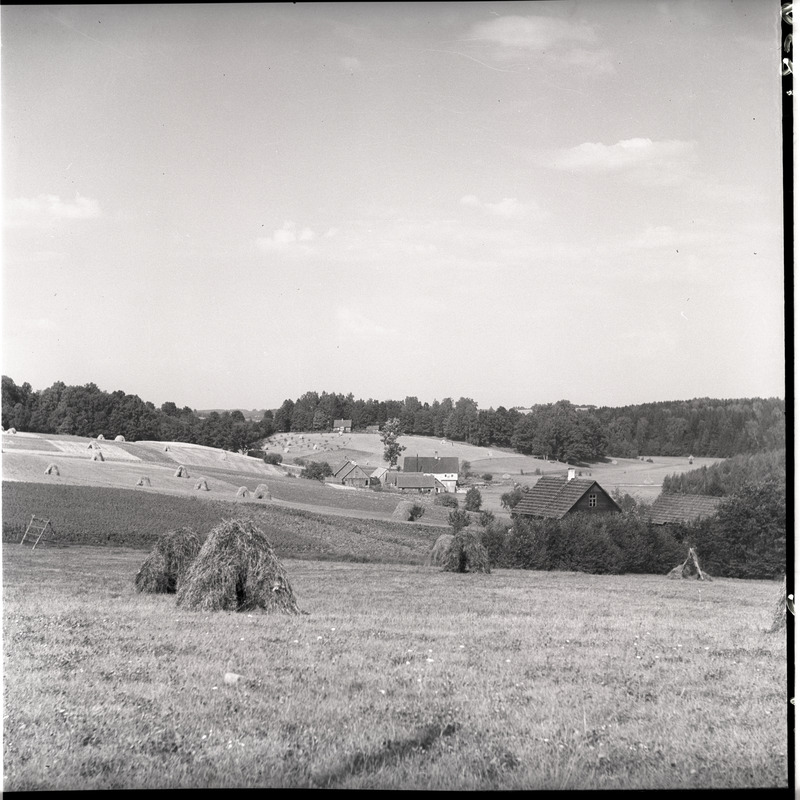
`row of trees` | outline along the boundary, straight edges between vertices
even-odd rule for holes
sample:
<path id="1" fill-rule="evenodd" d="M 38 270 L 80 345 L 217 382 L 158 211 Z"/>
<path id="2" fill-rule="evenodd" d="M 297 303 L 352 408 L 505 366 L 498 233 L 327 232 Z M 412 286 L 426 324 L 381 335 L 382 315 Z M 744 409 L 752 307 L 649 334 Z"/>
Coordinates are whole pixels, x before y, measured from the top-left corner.
<path id="1" fill-rule="evenodd" d="M 61 381 L 42 391 L 33 392 L 28 382 L 18 386 L 4 375 L 2 391 L 2 425 L 30 431 L 84 435 L 119 433 L 131 439 L 155 438 L 194 442 L 240 450 L 276 432 L 329 430 L 334 419 L 351 419 L 355 431 L 396 419 L 398 434 L 442 437 L 479 446 L 510 447 L 519 452 L 574 463 L 595 461 L 607 457 L 620 457 L 694 455 L 726 458 L 732 455 L 785 447 L 785 401 L 776 399 L 714 400 L 708 398 L 612 408 L 578 407 L 565 400 L 533 407 L 529 413 L 503 407 L 482 409 L 470 398 L 434 400 L 431 404 L 410 396 L 401 401 L 357 400 L 351 395 L 307 392 L 296 400 L 286 399 L 278 409 L 266 411 L 262 420 L 248 422 L 240 411 L 212 413 L 202 419 L 190 409 L 166 402 L 160 408 L 120 391 L 106 393 L 93 384 L 68 387 Z"/>
<path id="2" fill-rule="evenodd" d="M 91 383 L 84 386 L 67 386 L 62 381 L 35 393 L 27 382 L 18 387 L 11 378 L 2 376 L 2 424 L 5 429 L 12 427 L 24 431 L 94 437 L 100 434 L 109 439 L 121 434 L 129 441 L 153 440 L 162 441 L 181 441 L 243 452 L 256 446 L 259 441 L 273 434 L 272 412 L 267 412 L 261 421 L 247 421 L 241 411 L 213 413 L 202 419 L 189 407 L 178 408 L 174 402 L 166 402 L 159 408 L 137 396 L 118 391 L 107 393 Z"/>

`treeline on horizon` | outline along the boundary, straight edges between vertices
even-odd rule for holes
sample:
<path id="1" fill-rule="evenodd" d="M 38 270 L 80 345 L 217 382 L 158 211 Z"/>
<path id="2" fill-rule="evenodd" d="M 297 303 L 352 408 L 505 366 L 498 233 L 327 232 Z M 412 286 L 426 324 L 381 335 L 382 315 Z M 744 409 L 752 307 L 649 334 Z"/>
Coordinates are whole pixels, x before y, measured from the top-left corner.
<path id="1" fill-rule="evenodd" d="M 2 376 L 2 426 L 30 432 L 112 437 L 122 435 L 128 440 L 181 441 L 239 451 L 254 449 L 261 440 L 280 432 L 329 431 L 335 419 L 350 419 L 356 432 L 397 417 L 404 434 L 445 438 L 483 447 L 509 447 L 518 452 L 571 463 L 592 462 L 608 457 L 635 458 L 642 456 L 687 456 L 728 458 L 738 454 L 785 449 L 785 400 L 777 398 L 721 399 L 703 398 L 681 401 L 667 401 L 619 407 L 576 406 L 566 400 L 532 406 L 530 413 L 504 407 L 480 409 L 470 397 L 421 403 L 416 397 L 384 401 L 355 399 L 353 395 L 307 392 L 295 400 L 286 399 L 278 409 L 265 411 L 262 420 L 246 420 L 241 411 L 212 412 L 203 418 L 187 406 L 180 408 L 173 402 L 166 402 L 159 407 L 119 390 L 109 393 L 92 384 L 69 386 L 60 381 L 41 391 L 33 391 L 29 383 L 17 385 L 10 377 Z"/>

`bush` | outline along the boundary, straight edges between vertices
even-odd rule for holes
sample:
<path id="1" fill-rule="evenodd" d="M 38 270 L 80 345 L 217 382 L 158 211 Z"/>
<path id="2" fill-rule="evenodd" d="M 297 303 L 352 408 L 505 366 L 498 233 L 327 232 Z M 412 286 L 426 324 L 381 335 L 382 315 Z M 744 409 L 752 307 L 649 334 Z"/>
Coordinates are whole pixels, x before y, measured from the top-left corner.
<path id="1" fill-rule="evenodd" d="M 524 491 L 521 487 L 517 486 L 514 489 L 501 495 L 501 505 L 511 511 L 522 499 Z"/>
<path id="2" fill-rule="evenodd" d="M 434 504 L 451 508 L 458 508 L 458 499 L 454 495 L 447 493 L 437 494 L 434 499 Z"/>
<path id="3" fill-rule="evenodd" d="M 476 487 L 472 487 L 467 492 L 465 498 L 465 508 L 469 511 L 479 511 L 482 503 L 482 497 L 480 492 Z"/>
<path id="4" fill-rule="evenodd" d="M 410 508 L 409 513 L 410 521 L 414 521 L 419 518 L 423 515 L 425 511 L 425 507 L 417 503 L 416 503 Z"/>
<path id="5" fill-rule="evenodd" d="M 282 463 L 283 459 L 281 454 L 277 453 L 266 453 L 263 459 L 265 463 L 270 464 L 277 465 Z"/>
<path id="6" fill-rule="evenodd" d="M 453 529 L 454 535 L 458 534 L 458 532 L 469 525 L 470 521 L 469 513 L 467 511 L 456 509 L 448 514 L 448 522 Z"/>
<path id="7" fill-rule="evenodd" d="M 312 479 L 320 481 L 324 481 L 324 478 L 333 475 L 333 471 L 328 462 L 318 462 L 310 461 L 306 465 L 299 476 L 303 478 Z"/>
<path id="8" fill-rule="evenodd" d="M 480 513 L 480 523 L 484 528 L 490 525 L 495 520 L 495 516 L 492 511 L 486 510 L 482 510 Z"/>
<path id="9" fill-rule="evenodd" d="M 490 473 L 485 473 L 481 475 L 481 478 L 488 483 L 492 481 L 494 476 Z"/>

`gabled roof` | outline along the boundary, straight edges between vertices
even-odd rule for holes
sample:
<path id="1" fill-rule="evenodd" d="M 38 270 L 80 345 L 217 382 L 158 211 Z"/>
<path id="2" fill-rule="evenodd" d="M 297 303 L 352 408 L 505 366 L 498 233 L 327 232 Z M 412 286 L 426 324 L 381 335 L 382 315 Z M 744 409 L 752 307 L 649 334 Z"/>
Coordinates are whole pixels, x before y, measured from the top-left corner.
<path id="1" fill-rule="evenodd" d="M 548 518 L 561 519 L 571 510 L 580 499 L 594 487 L 608 496 L 614 502 L 601 486 L 594 479 L 576 478 L 569 481 L 567 477 L 551 476 L 544 475 L 532 488 L 525 492 L 522 499 L 513 509 L 514 513 Z"/>
<path id="2" fill-rule="evenodd" d="M 679 494 L 665 494 L 661 493 L 650 509 L 650 521 L 655 524 L 679 523 L 688 522 L 713 515 L 723 498 L 699 495 Z"/>
<path id="3" fill-rule="evenodd" d="M 456 457 L 432 457 L 404 456 L 403 471 L 407 473 L 418 473 L 437 474 L 452 473 L 457 474 L 459 470 L 459 459 Z"/>
<path id="4" fill-rule="evenodd" d="M 360 473 L 360 477 L 368 477 L 366 472 L 355 462 L 346 459 L 334 472 L 334 477 L 339 480 L 342 480 L 348 477 L 354 477 L 352 473 Z"/>
<path id="5" fill-rule="evenodd" d="M 381 479 L 388 471 L 388 469 L 384 467 L 378 467 L 372 472 L 370 477 Z"/>

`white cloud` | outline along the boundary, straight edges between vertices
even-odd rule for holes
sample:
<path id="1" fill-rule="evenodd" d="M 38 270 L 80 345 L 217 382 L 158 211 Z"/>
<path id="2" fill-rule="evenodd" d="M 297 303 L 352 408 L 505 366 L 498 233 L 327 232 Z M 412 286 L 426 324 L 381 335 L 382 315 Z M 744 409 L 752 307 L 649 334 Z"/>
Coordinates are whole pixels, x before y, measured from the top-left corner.
<path id="1" fill-rule="evenodd" d="M 592 174 L 623 173 L 640 182 L 652 185 L 672 185 L 684 182 L 693 174 L 697 159 L 695 142 L 675 140 L 654 141 L 648 138 L 632 138 L 609 145 L 587 142 L 573 147 L 538 155 L 536 159 L 541 165 L 570 172 Z"/>
<path id="2" fill-rule="evenodd" d="M 349 308 L 343 307 L 337 308 L 336 317 L 340 336 L 356 336 L 360 337 L 371 336 L 388 336 L 398 334 L 396 329 L 387 327 Z"/>
<path id="3" fill-rule="evenodd" d="M 549 17 L 511 15 L 476 24 L 472 27 L 469 38 L 491 42 L 505 48 L 516 50 L 524 49 L 540 51 L 567 42 L 576 42 L 593 43 L 596 39 L 596 34 L 591 26 L 582 21 L 577 23 Z"/>
<path id="4" fill-rule="evenodd" d="M 356 72 L 361 70 L 362 66 L 360 59 L 350 56 L 340 58 L 340 64 L 342 68 L 349 72 Z"/>
<path id="5" fill-rule="evenodd" d="M 314 248 L 306 244 L 316 239 L 316 235 L 310 228 L 306 227 L 299 229 L 295 222 L 286 221 L 280 229 L 275 230 L 271 236 L 257 238 L 256 243 L 257 247 L 264 252 L 279 252 L 297 255 L 306 255 L 314 252 Z"/>
<path id="6" fill-rule="evenodd" d="M 533 202 L 524 204 L 515 198 L 505 198 L 495 203 L 481 201 L 476 195 L 466 195 L 459 200 L 460 204 L 471 208 L 481 209 L 492 215 L 508 219 L 519 219 L 529 217 L 543 218 L 545 214 L 539 205 Z"/>
<path id="7" fill-rule="evenodd" d="M 17 198 L 12 200 L 6 205 L 5 212 L 6 224 L 15 227 L 36 226 L 52 224 L 62 220 L 84 220 L 100 218 L 101 211 L 97 200 L 76 194 L 74 202 L 64 201 L 57 195 L 42 194 L 34 198 Z"/>

